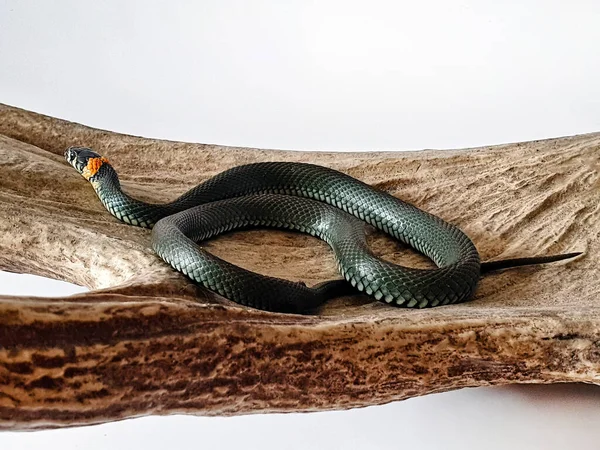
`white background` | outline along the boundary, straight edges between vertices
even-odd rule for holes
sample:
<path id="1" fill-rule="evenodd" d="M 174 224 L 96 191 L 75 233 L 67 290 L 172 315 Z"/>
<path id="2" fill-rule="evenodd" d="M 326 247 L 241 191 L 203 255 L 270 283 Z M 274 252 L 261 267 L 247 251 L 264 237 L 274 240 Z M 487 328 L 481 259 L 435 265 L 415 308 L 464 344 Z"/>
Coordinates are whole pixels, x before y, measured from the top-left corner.
<path id="1" fill-rule="evenodd" d="M 254 147 L 314 150 L 391 150 L 465 147 L 600 131 L 600 2 L 596 1 L 379 1 L 360 2 L 344 1 L 200 1 L 196 2 L 116 1 L 94 2 L 0 0 L 0 102 L 106 129 L 150 137 Z M 344 412 L 280 415 L 261 415 L 231 418 L 151 417 L 85 428 L 29 433 L 0 433 L 0 449 L 122 449 L 196 448 L 253 449 L 393 449 L 405 447 L 459 449 L 600 449 L 600 390 L 593 386 L 571 385 L 471 389 L 423 397 L 388 405 Z M 62 295 L 82 288 L 26 276 L 0 273 L 0 294 Z"/>

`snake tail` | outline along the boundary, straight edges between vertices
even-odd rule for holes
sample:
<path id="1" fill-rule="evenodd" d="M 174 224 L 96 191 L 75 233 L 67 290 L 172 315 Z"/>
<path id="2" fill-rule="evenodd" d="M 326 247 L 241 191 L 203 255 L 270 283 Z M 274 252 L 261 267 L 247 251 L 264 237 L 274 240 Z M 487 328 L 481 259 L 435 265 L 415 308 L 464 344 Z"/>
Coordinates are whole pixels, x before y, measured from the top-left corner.
<path id="1" fill-rule="evenodd" d="M 481 275 L 491 272 L 516 267 L 530 265 L 544 264 L 559 261 L 576 257 L 582 254 L 582 252 L 574 252 L 570 253 L 545 256 L 531 257 L 509 259 L 494 261 L 482 262 L 480 266 Z"/>

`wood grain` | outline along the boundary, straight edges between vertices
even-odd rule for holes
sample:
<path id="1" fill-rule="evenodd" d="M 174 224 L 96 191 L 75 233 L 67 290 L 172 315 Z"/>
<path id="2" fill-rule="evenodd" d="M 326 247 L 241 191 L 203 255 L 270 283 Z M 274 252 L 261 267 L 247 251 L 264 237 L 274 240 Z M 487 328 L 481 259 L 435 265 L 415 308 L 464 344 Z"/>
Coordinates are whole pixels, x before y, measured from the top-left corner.
<path id="1" fill-rule="evenodd" d="M 160 141 L 106 132 L 0 104 L 0 269 L 61 279 L 91 288 L 89 293 L 61 298 L 0 296 L 0 429 L 34 429 L 98 423 L 141 415 L 181 413 L 211 415 L 338 409 L 379 404 L 419 395 L 470 386 L 513 383 L 600 382 L 600 133 L 468 150 L 373 153 L 327 153 L 274 151 Z M 121 224 L 104 210 L 88 183 L 65 162 L 62 153 L 70 145 L 90 146 L 111 160 L 128 192 L 145 200 L 163 202 L 223 170 L 243 163 L 273 160 L 310 162 L 333 167 L 396 195 L 459 226 L 474 240 L 483 260 L 577 251 L 585 253 L 573 261 L 504 271 L 483 277 L 473 302 L 421 311 L 399 309 L 362 297 L 335 299 L 314 316 L 274 314 L 245 308 L 198 287 L 166 266 L 149 248 L 149 231 Z M 337 276 L 333 258 L 326 244 L 308 236 L 272 230 L 231 233 L 204 246 L 222 258 L 257 272 L 313 284 Z M 372 229 L 368 237 L 375 252 L 388 260 L 424 267 L 429 262 Z"/>

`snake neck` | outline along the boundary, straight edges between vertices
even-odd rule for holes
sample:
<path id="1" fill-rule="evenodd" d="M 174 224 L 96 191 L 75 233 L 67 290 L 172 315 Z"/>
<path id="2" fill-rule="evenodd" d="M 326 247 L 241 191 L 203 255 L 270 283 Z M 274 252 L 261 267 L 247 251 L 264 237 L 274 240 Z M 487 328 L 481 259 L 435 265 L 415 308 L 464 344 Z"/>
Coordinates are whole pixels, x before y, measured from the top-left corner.
<path id="1" fill-rule="evenodd" d="M 125 223 L 146 228 L 152 228 L 158 220 L 175 212 L 169 205 L 162 205 L 152 204 L 135 199 L 123 192 L 117 173 L 110 164 L 103 164 L 95 177 L 89 180 L 105 208 L 114 216 Z"/>

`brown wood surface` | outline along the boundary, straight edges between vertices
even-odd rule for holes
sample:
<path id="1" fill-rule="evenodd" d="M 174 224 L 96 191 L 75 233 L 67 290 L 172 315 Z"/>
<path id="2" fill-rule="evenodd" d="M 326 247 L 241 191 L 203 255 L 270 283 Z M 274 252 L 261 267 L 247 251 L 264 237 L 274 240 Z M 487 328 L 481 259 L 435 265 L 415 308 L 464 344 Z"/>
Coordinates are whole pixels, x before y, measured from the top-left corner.
<path id="1" fill-rule="evenodd" d="M 90 293 L 61 298 L 0 296 L 0 429 L 34 429 L 104 422 L 141 415 L 183 413 L 209 415 L 337 409 L 379 404 L 419 395 L 470 386 L 513 383 L 600 382 L 600 133 L 587 135 L 466 150 L 375 153 L 329 153 L 272 151 L 152 140 L 98 130 L 0 104 L 0 270 L 41 275 L 90 287 Z M 70 145 L 90 146 L 111 160 L 129 193 L 149 201 L 164 202 L 224 169 L 244 163 L 270 160 L 305 161 L 333 167 L 396 195 L 459 226 L 473 239 L 484 260 L 578 251 L 585 253 L 573 261 L 509 270 L 484 276 L 472 302 L 420 311 L 395 308 L 360 296 L 333 300 L 314 316 L 273 314 L 242 307 L 194 285 L 162 262 L 149 247 L 149 231 L 121 224 L 104 210 L 90 185 L 64 161 L 63 152 Z M 204 245 L 216 255 L 249 269 L 310 284 L 337 277 L 331 252 L 323 242 L 303 235 L 269 229 L 228 234 Z M 417 266 L 428 264 L 423 258 L 373 230 L 369 238 L 376 253 L 389 260 Z"/>

